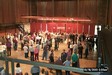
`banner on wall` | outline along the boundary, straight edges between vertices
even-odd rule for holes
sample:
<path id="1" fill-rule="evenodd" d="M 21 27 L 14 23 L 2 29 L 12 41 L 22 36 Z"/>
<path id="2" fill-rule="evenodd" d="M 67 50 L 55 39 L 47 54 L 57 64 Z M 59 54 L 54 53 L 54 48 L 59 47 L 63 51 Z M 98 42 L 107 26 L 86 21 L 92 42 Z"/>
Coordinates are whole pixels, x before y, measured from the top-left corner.
<path id="1" fill-rule="evenodd" d="M 65 29 L 65 27 L 57 27 L 57 29 Z"/>

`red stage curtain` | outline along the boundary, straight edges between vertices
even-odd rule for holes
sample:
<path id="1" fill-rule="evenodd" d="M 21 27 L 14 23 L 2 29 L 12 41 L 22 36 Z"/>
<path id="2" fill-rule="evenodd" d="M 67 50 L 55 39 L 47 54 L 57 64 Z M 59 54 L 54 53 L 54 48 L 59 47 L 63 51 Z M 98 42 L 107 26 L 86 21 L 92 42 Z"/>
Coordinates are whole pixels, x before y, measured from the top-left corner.
<path id="1" fill-rule="evenodd" d="M 78 34 L 82 34 L 83 26 L 83 25 L 78 23 Z"/>
<path id="2" fill-rule="evenodd" d="M 33 22 L 32 24 L 31 22 L 30 29 L 31 27 L 31 32 L 39 32 L 40 30 L 40 23 Z"/>
<path id="3" fill-rule="evenodd" d="M 62 22 L 54 23 L 56 22 L 44 23 L 39 23 L 33 22 L 32 24 L 31 22 L 30 29 L 31 27 L 31 32 L 38 32 L 42 30 L 42 31 L 46 31 L 46 24 L 48 27 L 48 31 L 51 32 L 61 32 L 59 31 L 64 32 L 70 33 L 74 32 L 72 33 L 77 33 L 77 23 L 66 23 Z M 78 24 L 78 32 L 80 35 L 83 31 L 83 25 L 82 24 Z M 94 35 L 94 33 L 95 25 L 90 25 L 90 33 L 89 31 L 90 35 Z M 84 27 L 84 33 L 87 34 L 88 34 L 88 29 L 89 25 L 85 24 Z"/>
<path id="4" fill-rule="evenodd" d="M 69 33 L 70 33 L 71 28 L 70 23 L 67 23 L 66 26 L 66 32 Z"/>
<path id="5" fill-rule="evenodd" d="M 48 31 L 51 32 L 56 32 L 57 30 L 57 28 L 56 23 L 52 22 L 51 22 L 47 24 L 48 26 Z"/>
<path id="6" fill-rule="evenodd" d="M 73 32 L 76 33 L 77 33 L 77 23 L 72 23 L 73 25 Z"/>
<path id="7" fill-rule="evenodd" d="M 33 22 L 34 23 L 30 23 L 30 26 L 31 32 L 35 32 L 36 28 L 35 30 L 35 23 Z"/>
<path id="8" fill-rule="evenodd" d="M 60 22 L 58 23 L 57 24 L 57 31 L 60 32 L 61 31 L 62 32 L 66 32 L 65 28 L 66 30 L 65 24 L 66 26 L 66 23 Z"/>
<path id="9" fill-rule="evenodd" d="M 42 23 L 42 31 L 46 31 L 46 23 Z"/>

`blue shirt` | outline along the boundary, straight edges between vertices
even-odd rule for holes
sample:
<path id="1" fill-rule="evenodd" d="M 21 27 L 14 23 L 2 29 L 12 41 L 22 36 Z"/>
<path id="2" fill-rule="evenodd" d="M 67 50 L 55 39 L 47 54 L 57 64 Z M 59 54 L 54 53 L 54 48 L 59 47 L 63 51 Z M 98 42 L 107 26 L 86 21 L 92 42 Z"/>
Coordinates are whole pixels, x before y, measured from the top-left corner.
<path id="1" fill-rule="evenodd" d="M 65 66 L 70 66 L 71 62 L 67 60 L 63 63 Z"/>
<path id="2" fill-rule="evenodd" d="M 31 69 L 31 73 L 36 73 L 40 72 L 40 67 L 38 66 L 33 66 Z"/>

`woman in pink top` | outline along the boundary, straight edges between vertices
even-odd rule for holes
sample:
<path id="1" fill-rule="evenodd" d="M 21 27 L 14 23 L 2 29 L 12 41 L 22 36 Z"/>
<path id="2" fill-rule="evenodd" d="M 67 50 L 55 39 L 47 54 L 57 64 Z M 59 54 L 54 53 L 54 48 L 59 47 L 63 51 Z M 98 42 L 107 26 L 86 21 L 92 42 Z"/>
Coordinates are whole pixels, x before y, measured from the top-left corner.
<path id="1" fill-rule="evenodd" d="M 39 60 L 39 51 L 36 45 L 34 52 L 34 58 L 35 60 Z"/>

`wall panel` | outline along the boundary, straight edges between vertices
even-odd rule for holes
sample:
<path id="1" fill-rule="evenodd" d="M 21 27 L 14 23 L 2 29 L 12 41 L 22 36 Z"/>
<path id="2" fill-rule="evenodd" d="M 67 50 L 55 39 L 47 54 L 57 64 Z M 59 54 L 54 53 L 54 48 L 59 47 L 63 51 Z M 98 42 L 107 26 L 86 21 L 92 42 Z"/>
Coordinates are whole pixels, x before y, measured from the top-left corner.
<path id="1" fill-rule="evenodd" d="M 70 4 L 69 9 L 70 9 L 69 12 L 70 17 L 77 17 L 77 0 L 73 1 L 70 1 L 69 6 Z"/>
<path id="2" fill-rule="evenodd" d="M 2 0 L 0 0 L 0 10 L 1 8 L 0 15 L 0 23 L 2 23 L 3 19 L 3 17 L 2 14 L 3 16 L 2 11 L 2 7 L 3 3 L 2 5 Z"/>
<path id="3" fill-rule="evenodd" d="M 35 0 L 35 3 L 34 0 L 0 0 L 0 10 L 1 8 L 0 14 L 1 18 L 0 19 L 0 23 L 8 23 L 23 22 L 27 22 L 30 20 L 21 19 L 21 16 L 24 15 L 34 15 L 49 16 L 53 16 L 53 13 L 55 17 L 56 16 L 75 17 L 78 17 L 78 13 L 80 18 L 87 18 L 92 20 L 92 22 L 90 23 L 95 24 L 101 23 L 104 24 L 112 24 L 111 20 L 112 16 L 112 14 L 110 13 L 112 13 L 111 9 L 112 5 L 112 1 L 111 0 L 55 0 L 54 3 L 54 8 L 53 7 L 52 0 L 47 1 L 45 0 Z M 35 8 L 37 9 L 33 9 L 32 1 L 35 5 L 34 8 Z M 79 5 L 78 6 L 78 1 L 79 1 Z M 53 8 L 54 10 L 54 14 L 53 12 Z M 109 10 L 108 8 L 109 5 Z M 79 12 L 78 10 L 79 8 Z"/>
<path id="4" fill-rule="evenodd" d="M 2 16 L 3 14 L 3 22 L 5 23 L 9 23 L 9 0 L 5 1 L 6 0 L 2 0 L 3 6 L 2 4 L 3 10 L 2 9 L 3 13 Z"/>
<path id="5" fill-rule="evenodd" d="M 53 10 L 52 1 L 48 1 L 46 5 L 46 16 L 53 16 Z"/>
<path id="6" fill-rule="evenodd" d="M 44 10 L 42 2 L 37 2 L 37 15 L 41 16 L 40 15 L 42 16 L 44 13 L 43 8 Z"/>
<path id="7" fill-rule="evenodd" d="M 10 23 L 15 23 L 16 21 L 15 17 L 15 13 L 14 8 L 15 8 L 14 4 L 14 0 L 10 0 L 9 3 L 9 17 L 8 15 Z"/>
<path id="8" fill-rule="evenodd" d="M 21 14 L 19 16 L 19 22 L 28 22 L 28 19 L 22 19 L 21 21 L 21 16 L 28 15 L 29 15 L 29 9 L 28 2 L 24 1 L 21 1 L 21 7 L 18 7 L 21 9 L 18 11 L 22 11 L 20 12 Z"/>
<path id="9" fill-rule="evenodd" d="M 24 21 L 22 22 L 28 22 L 28 20 L 24 20 L 26 21 L 22 20 L 21 21 L 21 16 L 24 15 L 29 15 L 28 12 L 29 14 L 28 2 L 23 0 L 0 0 L 0 6 L 1 12 L 0 10 L 0 15 L 1 19 L 0 17 L 0 23 L 4 24 L 5 23 L 14 23 Z"/>
<path id="10" fill-rule="evenodd" d="M 15 11 L 16 9 L 15 13 L 16 11 L 16 22 L 21 22 L 21 16 L 23 15 L 27 15 L 27 9 L 26 11 L 27 7 L 25 7 L 24 1 L 20 0 L 16 0 L 16 6 Z M 26 1 L 25 3 L 27 3 Z"/>
<path id="11" fill-rule="evenodd" d="M 79 17 L 83 18 L 87 18 L 92 20 L 92 23 L 96 22 L 97 18 L 97 10 L 95 10 L 99 7 L 97 7 L 97 3 L 96 0 L 79 0 Z"/>
<path id="12" fill-rule="evenodd" d="M 64 1 L 55 1 L 54 8 L 54 15 L 57 16 L 65 16 L 64 3 Z M 60 14 L 60 12 L 61 12 L 61 13 Z"/>

